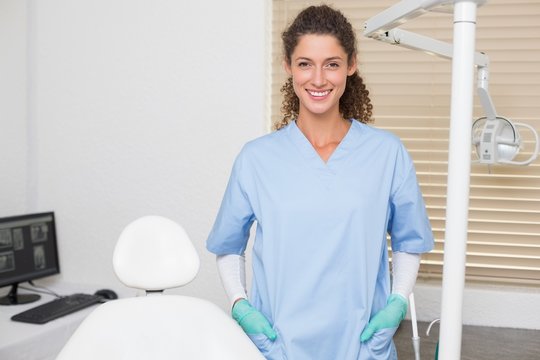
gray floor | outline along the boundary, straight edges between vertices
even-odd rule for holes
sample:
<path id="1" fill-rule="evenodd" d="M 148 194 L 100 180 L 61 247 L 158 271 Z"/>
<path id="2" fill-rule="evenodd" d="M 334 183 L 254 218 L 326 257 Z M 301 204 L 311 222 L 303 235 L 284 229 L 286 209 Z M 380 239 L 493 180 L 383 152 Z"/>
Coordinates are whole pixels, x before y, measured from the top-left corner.
<path id="1" fill-rule="evenodd" d="M 463 330 L 461 356 L 461 360 L 492 360 L 497 359 L 520 360 L 540 360 L 540 331 L 532 330 L 487 327 L 469 326 L 464 326 Z M 403 321 L 394 338 L 398 354 L 399 360 L 414 360 L 414 353 L 412 345 L 412 331 L 410 321 Z M 424 334 L 429 324 L 430 323 L 419 322 L 418 327 L 419 335 L 421 339 L 420 346 L 420 350 L 421 360 L 433 360 L 438 336 L 439 325 L 435 324 L 431 329 L 429 338 Z"/>

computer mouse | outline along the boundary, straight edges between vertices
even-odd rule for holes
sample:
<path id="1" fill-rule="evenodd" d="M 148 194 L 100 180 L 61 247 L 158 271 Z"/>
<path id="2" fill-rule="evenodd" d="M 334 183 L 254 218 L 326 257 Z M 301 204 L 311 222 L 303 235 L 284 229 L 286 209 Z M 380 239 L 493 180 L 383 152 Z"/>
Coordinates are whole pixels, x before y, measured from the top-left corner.
<path id="1" fill-rule="evenodd" d="M 107 289 L 100 289 L 95 292 L 95 295 L 101 296 L 103 299 L 108 300 L 113 300 L 118 298 L 118 296 L 113 290 Z"/>

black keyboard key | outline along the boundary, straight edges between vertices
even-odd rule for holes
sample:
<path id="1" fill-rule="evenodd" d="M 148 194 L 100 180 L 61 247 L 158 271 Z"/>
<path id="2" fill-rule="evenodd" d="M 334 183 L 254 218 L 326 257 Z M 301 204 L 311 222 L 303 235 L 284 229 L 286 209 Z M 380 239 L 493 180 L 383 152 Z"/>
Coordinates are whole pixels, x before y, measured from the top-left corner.
<path id="1" fill-rule="evenodd" d="M 72 313 L 98 303 L 102 301 L 102 297 L 95 295 L 78 293 L 59 298 L 37 306 L 12 316 L 11 319 L 15 321 L 37 324 L 43 324 L 55 319 Z"/>

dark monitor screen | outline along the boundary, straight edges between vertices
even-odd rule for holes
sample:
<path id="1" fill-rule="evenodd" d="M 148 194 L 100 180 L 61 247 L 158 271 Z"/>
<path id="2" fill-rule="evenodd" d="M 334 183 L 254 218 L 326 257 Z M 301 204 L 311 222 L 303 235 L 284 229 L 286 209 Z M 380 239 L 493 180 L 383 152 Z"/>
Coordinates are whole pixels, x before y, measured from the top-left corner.
<path id="1" fill-rule="evenodd" d="M 14 304 L 31 302 L 39 299 L 39 295 L 17 295 L 17 287 L 19 283 L 29 281 L 58 273 L 60 272 L 58 254 L 54 213 L 49 212 L 0 218 L 0 287 L 12 286 L 11 292 L 5 297 L 0 299 L 0 304 Z"/>

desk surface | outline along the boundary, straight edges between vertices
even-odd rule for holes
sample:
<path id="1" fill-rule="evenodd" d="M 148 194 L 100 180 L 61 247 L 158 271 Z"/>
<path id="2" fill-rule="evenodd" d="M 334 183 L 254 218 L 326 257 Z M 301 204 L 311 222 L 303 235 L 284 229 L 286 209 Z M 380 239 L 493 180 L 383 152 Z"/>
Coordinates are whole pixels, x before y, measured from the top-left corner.
<path id="1" fill-rule="evenodd" d="M 41 294 L 41 300 L 28 304 L 4 306 L 0 306 L 0 359 L 5 360 L 50 360 L 54 359 L 69 338 L 85 317 L 93 311 L 98 305 L 92 306 L 41 325 L 16 322 L 10 319 L 13 315 L 54 299 L 53 295 Z M 57 292 L 61 295 L 65 295 L 77 292 L 93 293 L 96 289 L 90 289 L 86 291 L 79 289 L 67 290 L 71 287 L 55 287 L 51 289 Z M 19 288 L 19 293 L 31 293 L 29 292 Z"/>

